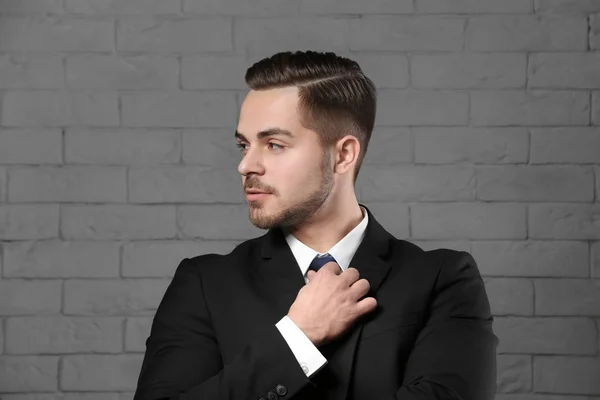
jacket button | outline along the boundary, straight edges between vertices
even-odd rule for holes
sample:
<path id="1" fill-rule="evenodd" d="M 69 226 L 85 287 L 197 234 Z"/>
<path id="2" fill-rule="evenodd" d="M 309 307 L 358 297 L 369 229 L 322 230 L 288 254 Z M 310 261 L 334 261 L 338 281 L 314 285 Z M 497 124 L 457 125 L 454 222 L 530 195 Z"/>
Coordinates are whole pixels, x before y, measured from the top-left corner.
<path id="1" fill-rule="evenodd" d="M 269 391 L 267 395 L 268 399 L 269 400 L 278 400 L 279 397 L 278 396 L 275 392 Z"/>
<path id="2" fill-rule="evenodd" d="M 287 394 L 287 388 L 285 386 L 281 385 L 277 385 L 276 388 L 277 394 L 281 395 L 279 396 L 285 396 L 283 395 Z"/>

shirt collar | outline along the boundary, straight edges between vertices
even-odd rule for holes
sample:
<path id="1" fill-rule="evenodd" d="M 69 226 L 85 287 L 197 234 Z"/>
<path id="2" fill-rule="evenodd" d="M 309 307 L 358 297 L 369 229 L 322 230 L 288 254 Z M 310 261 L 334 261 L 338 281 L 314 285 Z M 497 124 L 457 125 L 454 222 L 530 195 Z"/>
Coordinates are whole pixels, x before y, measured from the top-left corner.
<path id="1" fill-rule="evenodd" d="M 326 252 L 333 256 L 344 272 L 349 266 L 349 264 L 363 239 L 368 222 L 368 214 L 365 208 L 360 206 L 363 216 L 362 221 L 343 238 L 330 249 Z M 302 275 L 304 276 L 315 256 L 326 254 L 317 252 L 300 241 L 292 233 L 287 233 L 285 238 L 300 268 Z"/>

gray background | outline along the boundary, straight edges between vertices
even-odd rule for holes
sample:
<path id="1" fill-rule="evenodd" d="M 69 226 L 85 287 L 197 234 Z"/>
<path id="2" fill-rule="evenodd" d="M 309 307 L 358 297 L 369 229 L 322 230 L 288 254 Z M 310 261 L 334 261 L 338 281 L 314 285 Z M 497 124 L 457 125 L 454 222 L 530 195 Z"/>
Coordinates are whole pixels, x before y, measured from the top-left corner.
<path id="1" fill-rule="evenodd" d="M 600 51 L 600 0 L 97 0 L 0 0 L 0 265 L 0 397 L 4 400 L 123 400 L 132 398 L 152 317 L 180 259 L 210 252 L 228 253 L 239 242 L 265 233 L 250 224 L 236 166 L 241 158 L 233 137 L 240 104 L 247 90 L 242 75 L 252 62 L 281 50 L 307 49 L 333 51 L 357 60 L 379 89 L 377 124 L 356 188 L 359 197 L 391 233 L 429 249 L 444 247 L 470 251 L 479 264 L 495 316 L 494 329 L 500 339 L 498 366 L 498 400 L 600 400 Z"/>

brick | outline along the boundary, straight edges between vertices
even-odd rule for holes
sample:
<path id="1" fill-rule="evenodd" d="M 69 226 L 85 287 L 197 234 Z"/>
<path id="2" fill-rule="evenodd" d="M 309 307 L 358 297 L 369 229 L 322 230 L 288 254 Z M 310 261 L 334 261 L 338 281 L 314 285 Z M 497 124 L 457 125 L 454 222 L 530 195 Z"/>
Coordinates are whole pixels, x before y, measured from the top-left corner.
<path id="1" fill-rule="evenodd" d="M 532 363 L 531 356 L 527 355 L 497 355 L 497 391 L 503 393 L 510 393 L 530 391 L 532 387 L 531 383 L 532 379 Z"/>
<path id="2" fill-rule="evenodd" d="M 481 263 L 480 269 L 481 275 L 488 276 L 559 277 L 589 277 L 589 248 L 586 242 L 563 241 L 477 241 L 472 243 L 472 256 Z"/>
<path id="3" fill-rule="evenodd" d="M 408 128 L 394 127 L 375 127 L 367 149 L 365 157 L 363 161 L 363 165 L 397 165 L 408 164 L 412 162 L 410 132 Z"/>
<path id="4" fill-rule="evenodd" d="M 181 73 L 182 89 L 246 89 L 247 85 L 244 78 L 246 70 L 250 65 L 248 57 L 244 55 L 232 54 L 196 54 L 188 56 L 186 55 L 182 56 Z"/>
<path id="5" fill-rule="evenodd" d="M 479 240 L 486 239 L 524 239 L 526 235 L 526 220 L 525 207 L 517 204 L 462 203 L 432 204 L 411 204 L 411 217 L 412 237 L 418 239 L 475 239 Z"/>
<path id="6" fill-rule="evenodd" d="M 533 285 L 530 280 L 514 278 L 490 278 L 484 277 L 484 281 L 493 316 L 503 316 L 507 315 L 518 316 L 529 316 L 533 315 L 534 305 L 534 296 Z M 485 269 L 483 260 L 478 263 L 479 268 Z"/>
<path id="7" fill-rule="evenodd" d="M 133 317 L 131 318 L 127 318 L 125 334 L 125 350 L 128 352 L 145 352 L 146 348 L 146 341 L 150 334 L 152 322 L 152 317 Z"/>
<path id="8" fill-rule="evenodd" d="M 182 233 L 185 237 L 192 238 L 198 238 L 210 240 L 223 240 L 227 239 L 240 240 L 245 240 L 254 237 L 262 236 L 265 232 L 254 226 L 249 219 L 249 209 L 248 204 L 234 205 L 218 204 L 220 205 L 184 206 L 180 206 L 178 213 L 178 221 Z"/>
<path id="9" fill-rule="evenodd" d="M 407 205 L 399 204 L 396 202 L 370 202 L 368 207 L 381 224 L 384 220 L 383 226 L 384 224 L 386 230 L 398 238 L 408 239 L 410 237 L 410 233 L 409 229 L 410 225 L 409 207 Z"/>
<path id="10" fill-rule="evenodd" d="M 38 129 L 0 129 L 0 159 L 2 164 L 58 164 L 62 163 L 62 134 L 60 129 L 48 129 L 40 128 Z M 30 145 L 33 143 L 37 144 L 34 146 Z"/>
<path id="11" fill-rule="evenodd" d="M 600 92 L 592 92 L 592 108 L 591 113 L 592 125 L 600 125 Z"/>
<path id="12" fill-rule="evenodd" d="M 186 166 L 182 167 L 165 167 L 156 168 L 130 168 L 129 173 L 129 201 L 135 203 L 152 203 L 175 202 L 180 203 L 197 202 L 201 203 L 245 201 L 240 178 L 238 171 L 230 168 L 226 169 L 215 169 L 207 167 Z"/>
<path id="13" fill-rule="evenodd" d="M 170 164 L 179 163 L 181 151 L 181 131 L 169 129 L 128 129 L 124 128 L 114 129 L 93 129 L 79 128 L 77 129 L 67 129 L 65 133 L 65 159 L 67 163 L 78 164 L 128 165 L 126 166 L 143 165 Z"/>
<path id="14" fill-rule="evenodd" d="M 5 240 L 22 240 L 45 239 L 54 238 L 58 237 L 59 227 L 59 210 L 58 205 L 39 205 L 35 204 L 29 205 L 24 204 L 14 205 L 7 205 L 0 205 L 0 239 Z"/>
<path id="15" fill-rule="evenodd" d="M 569 316 L 600 316 L 600 285 L 593 280 L 579 279 L 563 279 L 559 280 L 548 278 L 539 278 L 534 281 L 535 291 L 535 309 L 536 315 Z"/>
<path id="16" fill-rule="evenodd" d="M 0 319 L 0 355 L 1 355 L 5 353 L 4 348 L 5 348 L 4 341 L 5 343 L 4 334 L 3 321 L 4 320 Z M 1 268 L 1 264 L 0 266 Z"/>
<path id="17" fill-rule="evenodd" d="M 596 183 L 596 197 L 595 201 L 598 202 L 600 202 L 600 167 L 595 167 L 595 171 Z"/>
<path id="18" fill-rule="evenodd" d="M 87 55 L 74 55 L 66 59 L 66 83 L 68 87 L 90 89 L 158 89 L 179 88 L 179 62 L 176 57 L 148 56 L 149 55 L 126 56 L 85 54 Z"/>
<path id="19" fill-rule="evenodd" d="M 535 13 L 576 14 L 585 14 L 597 12 L 600 12 L 600 4 L 595 0 L 535 0 Z"/>
<path id="20" fill-rule="evenodd" d="M 600 49 L 600 17 L 597 13 L 589 16 L 590 34 L 589 40 L 590 42 L 590 49 L 595 50 Z"/>
<path id="21" fill-rule="evenodd" d="M 17 394 L 3 394 L 3 400 L 131 400 L 133 397 L 133 393 L 128 397 L 119 398 L 119 393 L 102 392 L 94 393 L 85 393 L 81 392 L 77 393 L 66 393 L 39 393 Z"/>
<path id="22" fill-rule="evenodd" d="M 375 54 L 367 52 L 363 53 L 349 52 L 340 52 L 337 54 L 346 57 L 357 62 L 366 76 L 375 82 L 378 90 L 384 88 L 407 88 L 409 83 L 409 62 L 406 54 L 391 54 L 377 53 Z"/>
<path id="23" fill-rule="evenodd" d="M 348 50 L 350 45 L 354 41 L 350 37 L 350 20 L 339 17 L 304 16 L 292 18 L 275 18 L 266 20 L 250 18 L 236 19 L 234 23 L 234 47 L 236 52 L 263 53 L 273 53 L 281 51 L 288 51 L 299 46 L 316 51 L 339 51 Z"/>
<path id="24" fill-rule="evenodd" d="M 66 166 L 50 167 L 22 167 L 9 170 L 9 185 L 8 189 L 9 201 L 14 202 L 123 202 L 127 201 L 126 192 L 126 168 L 111 167 Z"/>
<path id="25" fill-rule="evenodd" d="M 368 16 L 353 20 L 351 24 L 350 49 L 354 51 L 368 50 L 387 51 L 450 51 L 463 49 L 465 20 L 459 18 L 426 16 L 389 16 Z"/>
<path id="26" fill-rule="evenodd" d="M 489 125 L 496 126 L 519 125 L 545 126 L 552 125 L 589 125 L 589 94 L 582 92 L 556 91 L 540 91 L 526 92 L 505 90 L 507 91 L 477 91 L 471 93 L 471 120 L 474 125 Z"/>
<path id="27" fill-rule="evenodd" d="M 485 89 L 508 88 L 521 88 L 525 86 L 526 78 L 526 63 L 527 59 L 525 54 L 510 53 L 498 54 L 462 54 L 418 55 L 411 55 L 411 61 L 412 83 L 414 88 L 453 89 Z"/>
<path id="28" fill-rule="evenodd" d="M 114 47 L 114 22 L 108 19 L 94 19 L 74 17 L 65 17 L 36 15 L 23 17 L 0 17 L 0 51 L 35 52 L 60 52 L 83 51 L 89 52 L 96 51 L 112 51 Z"/>
<path id="29" fill-rule="evenodd" d="M 123 318 L 106 318 L 66 317 L 55 316 L 51 317 L 11 317 L 6 320 L 6 354 L 34 354 L 39 353 L 52 354 L 90 352 L 117 353 L 122 351 L 123 336 L 122 332 Z"/>
<path id="30" fill-rule="evenodd" d="M 65 0 L 65 10 L 70 13 L 83 14 L 110 14 L 114 15 L 141 14 L 179 14 L 180 10 L 180 0 L 85 0 Z"/>
<path id="31" fill-rule="evenodd" d="M 463 240 L 464 241 L 440 240 L 410 240 L 410 242 L 418 246 L 427 251 L 442 248 L 453 249 L 453 250 L 470 252 L 471 246 L 471 242 Z"/>
<path id="32" fill-rule="evenodd" d="M 61 0 L 21 0 L 17 1 L 11 0 L 0 0 L 0 9 L 4 15 L 19 14 L 46 13 L 62 13 L 63 9 Z"/>
<path id="33" fill-rule="evenodd" d="M 299 11 L 300 1 L 287 1 L 283 2 L 276 0 L 249 0 L 242 2 L 235 0 L 204 0 L 200 2 L 193 0 L 183 0 L 183 10 L 184 14 L 199 15 L 223 15 L 256 16 L 266 16 L 273 17 L 287 15 L 296 15 Z"/>
<path id="34" fill-rule="evenodd" d="M 471 164 L 505 164 L 526 163 L 528 158 L 529 141 L 527 129 L 521 128 L 477 128 L 463 127 L 457 128 L 435 127 L 411 128 L 414 136 L 415 156 L 415 163 L 442 164 L 464 163 Z"/>
<path id="35" fill-rule="evenodd" d="M 466 32 L 466 44 L 468 50 L 475 51 L 585 51 L 587 47 L 587 19 L 583 16 L 550 16 L 528 15 L 500 15 L 498 16 L 479 16 L 470 19 Z"/>
<path id="36" fill-rule="evenodd" d="M 561 163 L 578 164 L 590 163 L 595 164 L 600 164 L 600 128 L 588 127 L 572 127 L 566 128 L 562 127 L 552 128 L 535 128 L 530 131 L 531 137 L 531 147 L 530 164 L 557 164 Z"/>
<path id="37" fill-rule="evenodd" d="M 183 163 L 204 166 L 215 168 L 237 168 L 242 158 L 242 153 L 235 145 L 236 142 L 230 129 L 187 129 L 183 131 Z"/>
<path id="38" fill-rule="evenodd" d="M 169 283 L 169 279 L 153 279 L 89 280 L 70 279 L 64 282 L 64 303 L 63 314 L 68 315 L 100 315 L 104 316 L 137 315 L 153 315 L 159 304 Z"/>
<path id="39" fill-rule="evenodd" d="M 0 203 L 5 202 L 8 196 L 7 195 L 7 188 L 6 190 L 7 182 L 7 169 L 3 167 L 0 167 Z"/>
<path id="40" fill-rule="evenodd" d="M 493 325 L 494 332 L 501 340 L 497 349 L 498 353 L 522 353 L 551 354 L 596 355 L 598 348 L 595 322 L 588 318 L 544 318 L 504 317 L 495 319 Z"/>
<path id="41" fill-rule="evenodd" d="M 587 89 L 600 88 L 600 72 L 598 66 L 600 63 L 600 54 L 588 53 L 565 53 L 561 54 L 531 54 L 528 69 L 528 86 L 532 88 L 582 89 Z"/>
<path id="42" fill-rule="evenodd" d="M 19 315 L 46 315 L 55 314 L 60 311 L 61 303 L 61 282 L 57 280 L 48 281 L 36 280 L 13 279 L 7 280 L 0 280 L 0 315 L 4 316 Z M 35 296 L 30 295 L 35 292 Z"/>
<path id="43" fill-rule="evenodd" d="M 572 395 L 560 395 L 562 394 L 554 395 L 543 394 L 523 393 L 517 394 L 496 394 L 495 400 L 598 400 L 592 397 Z"/>
<path id="44" fill-rule="evenodd" d="M 50 241 L 20 242 L 4 243 L 4 276 L 10 278 L 18 277 L 23 278 L 106 278 L 119 276 L 119 247 L 117 243 L 74 241 L 74 242 L 51 240 Z"/>
<path id="45" fill-rule="evenodd" d="M 148 206 L 140 205 L 69 205 L 63 207 L 62 212 L 61 231 L 66 239 L 81 239 L 104 240 L 139 239 L 143 240 L 156 239 L 170 239 L 176 236 L 176 212 L 175 207 L 167 205 Z"/>
<path id="46" fill-rule="evenodd" d="M 143 355 L 69 355 L 64 357 L 61 365 L 60 378 L 60 385 L 63 390 L 83 390 L 100 391 L 135 390 L 137 381 L 142 363 Z"/>
<path id="47" fill-rule="evenodd" d="M 197 20 L 172 18 L 166 19 L 161 19 L 149 17 L 127 17 L 119 20 L 117 27 L 117 49 L 127 51 L 174 53 L 224 51 L 233 51 L 231 32 L 232 32 L 231 19 L 222 18 L 204 19 Z"/>
<path id="48" fill-rule="evenodd" d="M 123 125 L 137 127 L 225 127 L 231 128 L 232 121 L 236 121 L 238 109 L 235 98 L 235 94 L 231 92 L 184 92 L 168 91 L 166 92 L 155 92 L 123 93 L 121 99 L 122 103 Z"/>
<path id="49" fill-rule="evenodd" d="M 119 124 L 118 98 L 116 93 L 108 92 L 83 92 L 41 91 L 29 92 L 19 91 L 5 92 L 2 114 L 2 121 L 5 126 L 43 126 L 47 127 L 56 126 L 82 125 L 95 126 L 114 126 Z"/>
<path id="50" fill-rule="evenodd" d="M 381 166 L 369 165 L 361 168 L 361 174 L 356 181 L 356 193 L 363 201 L 390 201 L 407 202 L 430 201 L 434 202 L 441 201 L 466 201 L 474 199 L 475 191 L 475 169 L 468 167 L 454 166 L 441 169 L 436 166 L 407 166 L 400 169 L 395 166 Z"/>
<path id="51" fill-rule="evenodd" d="M 595 321 L 597 326 L 597 330 L 600 334 L 600 319 L 596 319 Z M 598 345 L 600 349 L 600 335 L 598 335 Z"/>
<path id="52" fill-rule="evenodd" d="M 597 279 L 600 278 L 600 242 L 593 242 L 591 245 L 591 258 L 592 256 L 591 267 L 592 277 Z"/>
<path id="53" fill-rule="evenodd" d="M 0 54 L 0 89 L 59 89 L 64 87 L 64 76 L 62 59 L 58 56 L 49 56 L 43 57 L 18 54 Z M 0 3 L 0 10 L 2 8 Z"/>
<path id="54" fill-rule="evenodd" d="M 600 360 L 596 357 L 542 356 L 535 356 L 533 364 L 534 376 L 533 374 L 534 390 L 540 392 L 581 394 L 588 395 L 596 395 L 600 394 L 600 381 L 597 376 L 600 376 Z"/>
<path id="55" fill-rule="evenodd" d="M 579 204 L 575 205 L 553 204 L 533 204 L 529 206 L 529 237 L 537 239 L 572 239 L 589 240 L 600 239 L 600 205 L 592 204 Z"/>
<path id="56" fill-rule="evenodd" d="M 508 14 L 511 13 L 529 13 L 533 10 L 532 0 L 511 0 L 500 2 L 493 0 L 416 0 L 416 12 L 421 13 L 467 14 L 494 13 Z"/>
<path id="57" fill-rule="evenodd" d="M 385 89 L 378 92 L 378 107 L 376 124 L 381 126 L 432 125 L 464 125 L 468 123 L 468 94 L 464 92 L 437 90 L 403 90 Z"/>
<path id="58" fill-rule="evenodd" d="M 232 251 L 238 242 L 229 240 L 224 241 L 162 241 L 134 242 L 124 245 L 122 253 L 122 277 L 173 277 L 175 271 L 182 259 L 194 257 L 198 255 L 211 253 L 226 254 Z M 180 209 L 180 215 L 185 213 Z"/>
<path id="59" fill-rule="evenodd" d="M 55 356 L 5 356 L 0 359 L 0 371 L 3 371 L 0 375 L 0 388 L 2 388 L 2 392 L 27 392 L 56 391 L 58 379 L 58 365 L 59 357 Z"/>
<path id="60" fill-rule="evenodd" d="M 594 197 L 594 178 L 593 171 L 588 167 L 568 166 L 499 166 L 495 167 L 480 167 L 477 172 L 477 198 L 486 201 L 566 201 L 592 201 Z"/>
<path id="61" fill-rule="evenodd" d="M 414 13 L 413 0 L 399 0 L 395 1 L 379 0 L 367 2 L 359 0 L 346 1 L 344 0 L 302 0 L 300 3 L 300 12 L 312 14 L 314 13 L 323 14 L 404 14 Z"/>

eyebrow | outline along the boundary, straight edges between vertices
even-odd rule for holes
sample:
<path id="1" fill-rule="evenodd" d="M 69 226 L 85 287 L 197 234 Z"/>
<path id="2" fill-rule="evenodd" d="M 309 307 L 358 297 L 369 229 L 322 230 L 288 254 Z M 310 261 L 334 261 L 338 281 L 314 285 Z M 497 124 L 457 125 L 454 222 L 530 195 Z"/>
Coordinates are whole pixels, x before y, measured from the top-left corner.
<path id="1" fill-rule="evenodd" d="M 296 138 L 290 131 L 284 129 L 278 128 L 271 128 L 258 132 L 257 139 L 260 140 L 267 137 L 278 135 L 282 135 L 287 136 L 291 138 Z M 244 135 L 240 133 L 236 130 L 234 134 L 235 138 L 243 140 L 249 142 Z"/>

